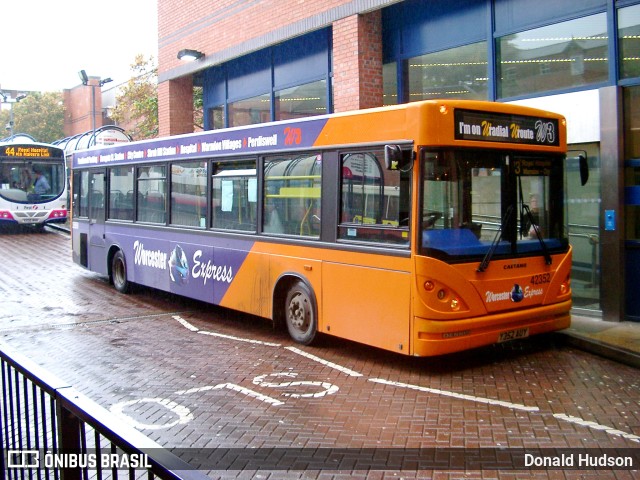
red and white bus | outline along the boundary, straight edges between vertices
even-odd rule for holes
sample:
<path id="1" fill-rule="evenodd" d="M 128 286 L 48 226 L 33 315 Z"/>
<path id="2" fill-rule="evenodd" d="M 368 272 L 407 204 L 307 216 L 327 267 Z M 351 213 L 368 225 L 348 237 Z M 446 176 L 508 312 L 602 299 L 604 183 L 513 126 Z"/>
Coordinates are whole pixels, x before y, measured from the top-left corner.
<path id="1" fill-rule="evenodd" d="M 64 151 L 56 146 L 40 143 L 6 142 L 0 144 L 0 225 L 34 225 L 39 228 L 52 223 L 65 223 L 67 219 L 67 181 Z"/>
<path id="2" fill-rule="evenodd" d="M 133 282 L 264 317 L 286 326 L 295 341 L 308 345 L 321 332 L 404 354 L 422 356 L 442 354 L 565 328 L 570 324 L 571 290 L 570 282 L 571 248 L 568 241 L 565 205 L 566 126 L 564 118 L 553 113 L 499 103 L 440 100 L 178 136 L 74 153 L 73 160 L 73 255 L 76 262 L 93 271 L 109 276 L 118 291 L 126 292 Z"/>

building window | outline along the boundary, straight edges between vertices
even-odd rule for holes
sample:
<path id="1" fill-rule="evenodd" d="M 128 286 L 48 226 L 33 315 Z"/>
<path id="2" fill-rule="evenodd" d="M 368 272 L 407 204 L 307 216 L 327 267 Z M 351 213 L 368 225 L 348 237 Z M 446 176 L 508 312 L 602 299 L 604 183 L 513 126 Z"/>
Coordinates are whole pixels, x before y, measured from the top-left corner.
<path id="1" fill-rule="evenodd" d="M 397 62 L 391 62 L 383 65 L 383 105 L 395 105 L 399 103 L 398 92 L 398 83 Z"/>
<path id="2" fill-rule="evenodd" d="M 408 62 L 409 101 L 416 101 L 437 98 L 452 98 L 482 100 L 488 99 L 488 78 L 487 45 L 485 41 L 410 58 Z"/>
<path id="3" fill-rule="evenodd" d="M 285 120 L 311 116 L 323 114 L 327 114 L 327 83 L 325 79 L 319 81 L 275 91 L 275 120 Z"/>
<path id="4" fill-rule="evenodd" d="M 228 103 L 229 113 L 229 127 L 234 127 L 269 122 L 271 119 L 270 94 L 263 94 L 255 97 Z"/>
<path id="5" fill-rule="evenodd" d="M 225 114 L 224 105 L 219 105 L 209 109 L 209 115 L 211 127 L 212 130 L 225 128 Z"/>
<path id="6" fill-rule="evenodd" d="M 182 163 L 175 163 L 171 165 L 171 223 L 175 225 L 192 226 L 204 228 L 206 226 L 207 168 L 207 163 L 203 161 L 198 162 Z"/>
<path id="7" fill-rule="evenodd" d="M 497 40 L 498 96 L 502 98 L 583 86 L 608 81 L 608 41 L 606 19 L 606 14 L 602 13 L 502 37 Z M 549 65 L 542 70 L 540 65 Z"/>
<path id="8" fill-rule="evenodd" d="M 636 5 L 625 8 L 618 9 L 618 31 L 620 59 L 620 78 L 624 79 L 629 78 L 640 77 L 640 5 Z"/>

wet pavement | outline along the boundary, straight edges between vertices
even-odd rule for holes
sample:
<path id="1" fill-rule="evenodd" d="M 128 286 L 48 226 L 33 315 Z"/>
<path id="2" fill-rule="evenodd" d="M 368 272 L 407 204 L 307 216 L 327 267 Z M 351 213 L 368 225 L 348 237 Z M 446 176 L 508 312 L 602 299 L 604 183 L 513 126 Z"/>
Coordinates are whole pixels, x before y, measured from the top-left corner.
<path id="1" fill-rule="evenodd" d="M 571 332 L 534 337 L 521 341 L 433 359 L 411 358 L 324 336 L 317 345 L 305 348 L 291 342 L 285 333 L 273 330 L 267 321 L 147 289 L 139 289 L 132 295 L 120 295 L 102 278 L 71 263 L 70 240 L 64 235 L 49 232 L 42 234 L 20 233 L 0 236 L 0 248 L 11 260 L 0 267 L 0 288 L 3 298 L 0 334 L 4 341 L 162 445 L 171 448 L 196 448 L 211 451 L 222 448 L 259 449 L 275 447 L 305 451 L 321 448 L 374 449 L 408 453 L 412 449 L 480 449 L 536 452 L 544 448 L 640 449 L 640 377 L 636 368 L 578 348 L 567 340 L 581 336 L 611 346 L 618 336 L 617 350 L 634 351 L 635 325 L 596 325 L 589 319 L 575 321 Z M 549 478 L 638 478 L 639 470 L 611 469 L 579 470 L 480 469 L 335 471 L 326 469 L 304 471 L 236 470 L 211 472 L 212 478 Z"/>

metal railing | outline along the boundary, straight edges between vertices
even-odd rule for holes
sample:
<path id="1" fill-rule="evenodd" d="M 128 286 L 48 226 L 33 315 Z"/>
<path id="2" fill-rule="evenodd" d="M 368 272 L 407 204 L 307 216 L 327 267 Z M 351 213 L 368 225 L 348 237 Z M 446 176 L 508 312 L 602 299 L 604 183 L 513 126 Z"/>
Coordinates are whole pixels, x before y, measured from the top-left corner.
<path id="1" fill-rule="evenodd" d="M 207 477 L 155 442 L 123 422 L 111 413 L 81 394 L 67 383 L 62 381 L 7 345 L 0 342 L 0 364 L 3 395 L 0 404 L 0 436 L 2 451 L 0 466 L 3 478 L 18 480 L 35 479 L 74 480 L 130 478 L 202 480 Z"/>

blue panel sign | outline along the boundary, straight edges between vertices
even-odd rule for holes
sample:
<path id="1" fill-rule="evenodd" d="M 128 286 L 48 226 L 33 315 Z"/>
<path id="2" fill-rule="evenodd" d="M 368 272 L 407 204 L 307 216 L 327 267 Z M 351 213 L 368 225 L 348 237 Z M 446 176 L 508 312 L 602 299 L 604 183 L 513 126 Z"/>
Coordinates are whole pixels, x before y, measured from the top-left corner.
<path id="1" fill-rule="evenodd" d="M 604 227 L 605 231 L 615 231 L 616 229 L 616 217 L 615 210 L 605 210 L 605 216 Z"/>

